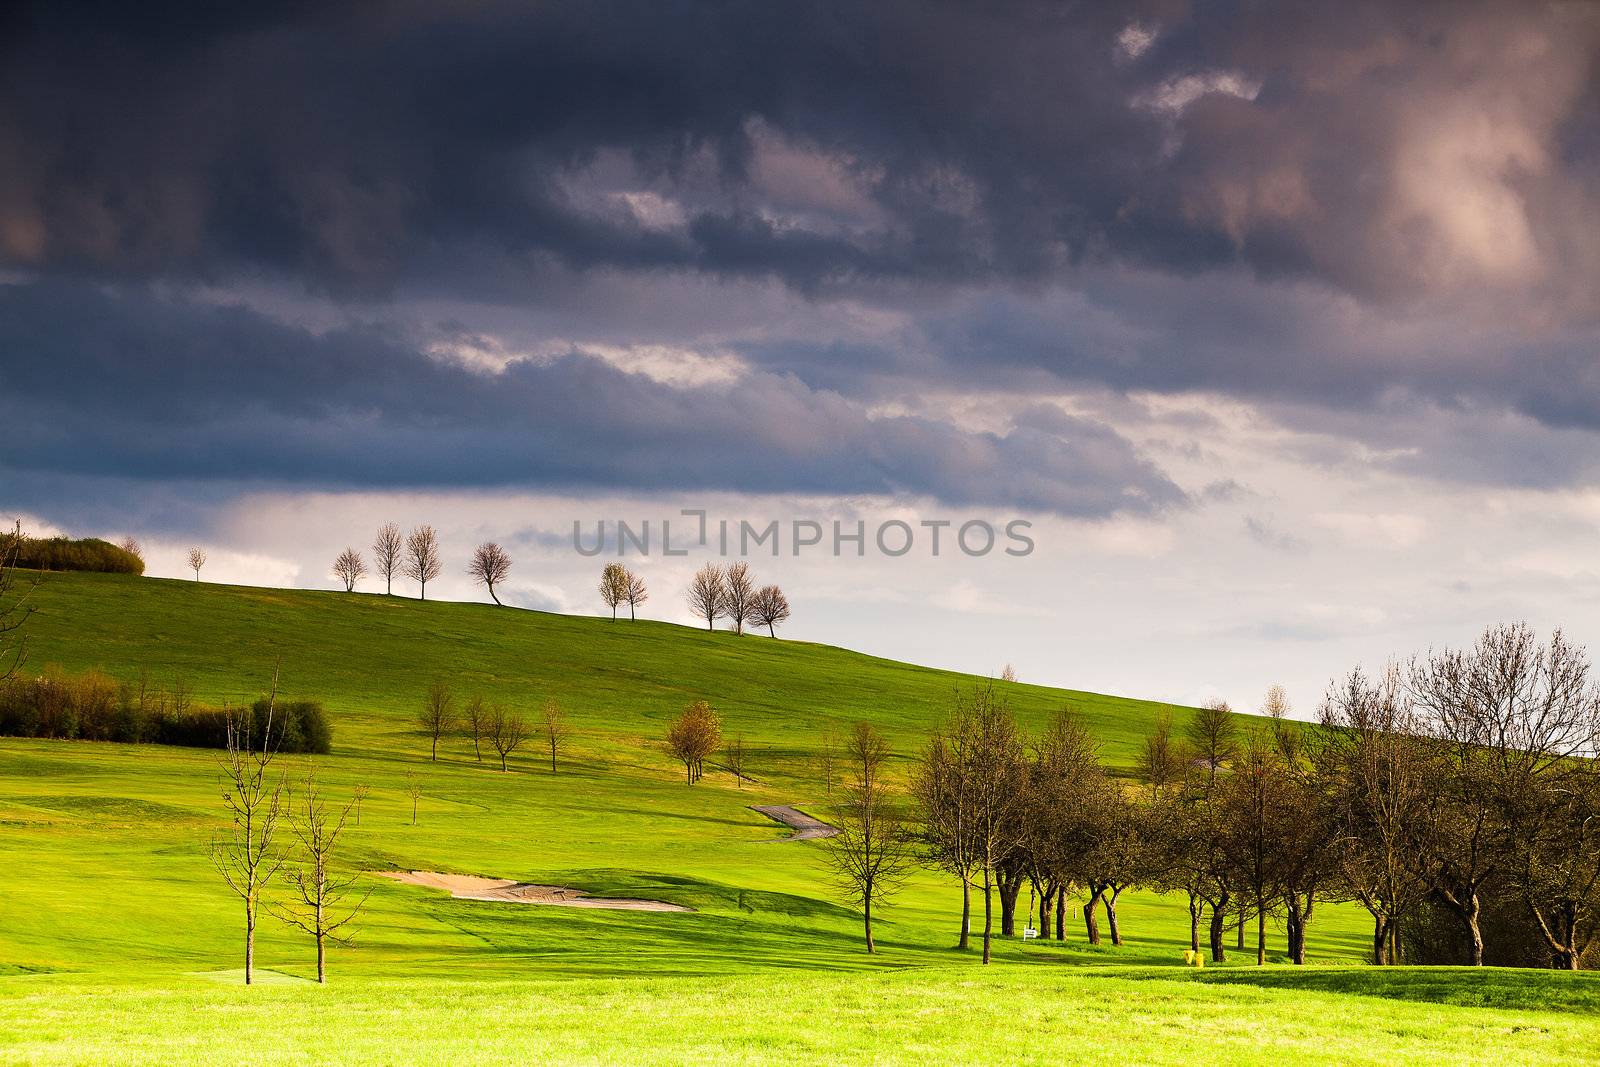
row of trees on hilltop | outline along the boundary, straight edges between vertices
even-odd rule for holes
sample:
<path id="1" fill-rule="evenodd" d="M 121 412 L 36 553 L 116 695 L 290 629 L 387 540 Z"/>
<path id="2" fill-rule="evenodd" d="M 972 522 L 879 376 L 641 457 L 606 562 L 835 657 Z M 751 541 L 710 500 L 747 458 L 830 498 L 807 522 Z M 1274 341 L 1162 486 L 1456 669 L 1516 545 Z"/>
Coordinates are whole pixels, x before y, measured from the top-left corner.
<path id="1" fill-rule="evenodd" d="M 1100 942 L 1102 915 L 1112 945 L 1123 940 L 1117 900 L 1130 887 L 1181 894 L 1188 906 L 1191 953 L 1224 960 L 1230 928 L 1240 949 L 1253 925 L 1256 962 L 1267 961 L 1267 919 L 1282 918 L 1290 961 L 1303 964 L 1316 907 L 1326 901 L 1358 901 L 1373 916 L 1373 962 L 1547 965 L 1574 970 L 1595 959 L 1600 918 L 1600 697 L 1586 654 L 1558 633 L 1544 643 L 1524 624 L 1492 627 L 1471 648 L 1431 653 L 1372 678 L 1357 669 L 1331 687 L 1320 709 L 1321 730 L 1292 722 L 1281 689 L 1269 693 L 1259 725 L 1246 729 L 1223 703 L 1198 710 L 1177 736 L 1164 718 L 1142 747 L 1139 784 L 1120 781 L 1103 768 L 1092 736 L 1069 710 L 1032 736 L 1019 727 L 1002 690 L 990 684 L 962 694 L 913 771 L 909 799 L 888 792 L 877 769 L 890 754 L 869 726 L 858 726 L 845 755 L 854 777 L 836 814 L 843 832 L 829 844 L 831 869 L 870 923 L 870 907 L 887 901 L 914 861 L 956 876 L 963 892 L 959 945 L 968 944 L 974 890 L 982 892 L 984 960 L 989 958 L 997 902 L 1001 934 L 1013 934 L 1020 890 L 1029 889 L 1041 937 L 1065 938 L 1067 902 L 1075 896 L 1089 942 Z"/>
<path id="2" fill-rule="evenodd" d="M 392 595 L 395 576 L 400 576 L 418 583 L 419 598 L 426 599 L 426 584 L 436 579 L 443 571 L 443 556 L 437 533 L 431 525 L 419 525 L 403 536 L 398 524 L 387 523 L 379 528 L 372 544 L 372 573 L 384 581 L 386 595 Z M 496 604 L 500 604 L 496 588 L 508 579 L 512 564 L 511 556 L 498 543 L 490 541 L 477 545 L 469 559 L 466 573 L 485 588 Z M 343 584 L 346 592 L 354 592 L 357 586 L 369 573 L 367 561 L 357 549 L 348 546 L 333 561 L 332 572 Z"/>
<path id="3" fill-rule="evenodd" d="M 738 634 L 747 625 L 767 626 L 770 636 L 775 637 L 775 628 L 789 619 L 791 611 L 787 598 L 778 585 L 757 586 L 749 565 L 742 560 L 726 565 L 709 563 L 699 569 L 692 578 L 686 594 L 686 601 L 693 615 L 706 622 L 708 630 L 714 629 L 717 619 L 727 619 Z"/>

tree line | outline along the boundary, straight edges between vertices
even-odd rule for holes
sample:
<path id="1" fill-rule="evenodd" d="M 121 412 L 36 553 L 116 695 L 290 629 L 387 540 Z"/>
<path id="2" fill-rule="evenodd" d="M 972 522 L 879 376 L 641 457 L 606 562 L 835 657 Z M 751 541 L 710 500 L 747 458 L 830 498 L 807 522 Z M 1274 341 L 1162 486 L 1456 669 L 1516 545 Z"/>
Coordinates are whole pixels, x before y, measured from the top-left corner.
<path id="1" fill-rule="evenodd" d="M 1282 919 L 1287 959 L 1302 964 L 1318 904 L 1357 901 L 1372 915 L 1374 963 L 1517 963 L 1572 969 L 1594 962 L 1600 901 L 1600 697 L 1585 652 L 1558 632 L 1545 642 L 1521 624 L 1490 627 L 1471 648 L 1431 652 L 1372 677 L 1357 669 L 1329 687 L 1315 728 L 1292 722 L 1282 690 L 1274 687 L 1252 727 L 1219 702 L 1196 711 L 1178 733 L 1164 717 L 1142 744 L 1136 783 L 1118 779 L 1103 765 L 1094 739 L 1073 711 L 1063 710 L 1031 736 L 1019 726 L 1002 687 L 986 684 L 958 693 L 948 717 L 915 762 L 908 796 L 895 795 L 882 781 L 889 748 L 869 725 L 859 724 L 845 745 L 847 788 L 834 817 L 842 832 L 825 845 L 835 880 L 862 910 L 870 952 L 872 907 L 886 904 L 914 863 L 948 873 L 961 887 L 960 948 L 971 938 L 974 893 L 981 893 L 983 959 L 989 961 L 994 933 L 1014 935 L 1020 891 L 1027 887 L 1038 911 L 1021 917 L 1044 938 L 1066 938 L 1069 900 L 1080 913 L 1087 941 L 1122 943 L 1118 898 L 1131 887 L 1181 895 L 1188 905 L 1190 953 L 1220 961 L 1252 931 L 1256 963 L 1267 962 L 1267 920 Z"/>
<path id="2" fill-rule="evenodd" d="M 266 730 L 267 708 L 261 701 L 240 708 L 207 706 L 196 702 L 189 687 L 179 678 L 169 686 L 157 685 L 144 673 L 132 682 L 120 682 L 97 670 L 74 674 L 49 665 L 40 674 L 18 672 L 0 679 L 0 735 L 50 739 L 144 743 L 222 749 L 227 745 L 230 724 L 242 716 L 255 719 L 257 733 Z M 318 701 L 276 701 L 271 743 L 280 752 L 325 754 L 332 749 L 332 723 L 326 711 Z"/>
<path id="3" fill-rule="evenodd" d="M 416 714 L 419 731 L 429 742 L 430 761 L 437 763 L 440 743 L 449 737 L 470 740 L 475 762 L 483 762 L 485 745 L 496 755 L 502 772 L 509 771 L 509 758 L 528 741 L 535 740 L 547 756 L 551 774 L 557 773 L 559 756 L 573 734 L 561 705 L 553 698 L 547 699 L 537 717 L 532 721 L 523 713 L 475 695 L 459 700 L 453 689 L 444 681 L 434 681 L 427 691 Z"/>

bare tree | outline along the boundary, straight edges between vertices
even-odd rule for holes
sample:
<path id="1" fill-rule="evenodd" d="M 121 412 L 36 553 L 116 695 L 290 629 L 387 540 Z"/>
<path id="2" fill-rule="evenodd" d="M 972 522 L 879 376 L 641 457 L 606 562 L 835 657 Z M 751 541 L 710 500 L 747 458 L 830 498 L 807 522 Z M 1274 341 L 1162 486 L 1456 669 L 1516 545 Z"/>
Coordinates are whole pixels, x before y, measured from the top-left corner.
<path id="1" fill-rule="evenodd" d="M 527 740 L 528 732 L 526 720 L 520 713 L 510 712 L 496 704 L 491 711 L 489 738 L 492 745 L 499 757 L 502 772 L 508 771 L 508 757 Z"/>
<path id="2" fill-rule="evenodd" d="M 1000 677 L 1002 681 L 1009 683 L 1015 683 L 1018 679 L 1017 672 L 1012 664 L 1007 663 L 1002 670 Z"/>
<path id="3" fill-rule="evenodd" d="M 400 528 L 397 524 L 391 522 L 385 524 L 378 529 L 372 547 L 376 572 L 384 578 L 386 587 L 386 595 L 392 595 L 392 582 L 395 575 L 400 572 L 404 549 L 404 542 Z"/>
<path id="4" fill-rule="evenodd" d="M 968 699 L 973 733 L 972 777 L 969 785 L 976 866 L 983 874 L 985 920 L 983 946 L 983 963 L 990 963 L 993 928 L 992 897 L 996 873 L 1025 831 L 1025 763 L 1021 736 L 1006 699 L 996 693 L 992 682 L 978 685 Z"/>
<path id="5" fill-rule="evenodd" d="M 1282 720 L 1288 717 L 1291 712 L 1292 708 L 1285 689 L 1282 685 L 1272 684 L 1267 691 L 1261 709 L 1261 715 L 1276 720 Z"/>
<path id="6" fill-rule="evenodd" d="M 1237 726 L 1232 712 L 1226 702 L 1212 699 L 1196 711 L 1186 726 L 1186 736 L 1191 750 L 1208 777 L 1208 785 L 1214 787 L 1218 773 L 1237 756 L 1238 750 Z"/>
<path id="7" fill-rule="evenodd" d="M 357 801 L 353 800 L 335 815 L 330 812 L 317 784 L 313 770 L 308 768 L 299 803 L 290 813 L 290 825 L 299 846 L 300 862 L 285 867 L 284 875 L 294 894 L 287 903 L 272 910 L 280 919 L 312 936 L 316 944 L 318 982 L 326 984 L 326 941 L 344 945 L 350 944 L 350 937 L 341 931 L 359 914 L 369 894 L 350 900 L 357 879 L 352 875 L 337 876 L 332 869 L 333 854 Z"/>
<path id="8" fill-rule="evenodd" d="M 423 792 L 420 776 L 414 771 L 406 771 L 406 792 L 412 802 L 412 809 L 411 824 L 414 828 L 417 824 L 419 802 Z"/>
<path id="9" fill-rule="evenodd" d="M 245 984 L 253 983 L 255 933 L 262 890 L 275 877 L 285 860 L 274 839 L 283 810 L 283 781 L 272 772 L 272 764 L 277 753 L 273 732 L 277 681 L 276 670 L 262 729 L 257 733 L 253 708 L 230 710 L 226 716 L 226 749 L 221 761 L 223 776 L 223 799 L 232 820 L 228 833 L 212 840 L 211 861 L 232 892 L 241 898 L 245 911 Z"/>
<path id="10" fill-rule="evenodd" d="M 494 542 L 484 542 L 475 549 L 468 567 L 468 573 L 477 583 L 485 585 L 496 605 L 500 605 L 495 589 L 496 585 L 505 581 L 511 567 L 512 560 L 501 546 Z"/>
<path id="11" fill-rule="evenodd" d="M 366 782 L 356 784 L 353 791 L 353 800 L 355 815 L 355 822 L 358 829 L 361 824 L 362 809 L 364 801 L 370 793 L 370 787 Z"/>
<path id="12" fill-rule="evenodd" d="M 737 633 L 742 634 L 744 625 L 754 619 L 754 610 L 757 594 L 748 563 L 740 559 L 726 568 L 724 579 L 724 613 L 733 623 Z"/>
<path id="13" fill-rule="evenodd" d="M 1360 902 L 1373 917 L 1373 963 L 1379 965 L 1399 962 L 1395 948 L 1399 922 L 1421 903 L 1428 889 L 1416 865 L 1415 833 L 1424 824 L 1433 765 L 1416 714 L 1401 683 L 1399 668 L 1392 665 L 1374 680 L 1358 668 L 1330 687 L 1318 715 L 1324 731 L 1313 752 L 1321 777 L 1328 785 L 1334 820 L 1332 849 L 1346 892 Z"/>
<path id="14" fill-rule="evenodd" d="M 1138 769 L 1141 776 L 1156 794 L 1160 795 L 1182 782 L 1185 772 L 1186 754 L 1180 745 L 1174 741 L 1171 735 L 1171 712 L 1163 711 L 1158 714 L 1154 731 L 1146 737 L 1143 748 L 1139 756 Z"/>
<path id="15" fill-rule="evenodd" d="M 729 771 L 735 778 L 737 787 L 741 789 L 746 776 L 747 757 L 748 753 L 742 735 L 735 735 L 727 744 L 725 748 L 725 763 Z"/>
<path id="16" fill-rule="evenodd" d="M 1515 852 L 1505 844 L 1528 839 L 1538 809 L 1529 806 L 1545 779 L 1559 776 L 1566 765 L 1594 741 L 1600 696 L 1591 680 L 1587 654 L 1558 631 L 1543 645 L 1525 623 L 1489 627 L 1471 649 L 1439 651 L 1412 663 L 1407 683 L 1437 744 L 1444 771 L 1431 794 L 1430 821 L 1419 842 L 1433 893 L 1462 923 L 1471 964 L 1482 966 L 1484 951 L 1480 920 L 1482 891 Z"/>
<path id="17" fill-rule="evenodd" d="M 143 552 L 141 543 L 138 539 L 130 535 L 122 538 L 118 543 L 119 548 L 143 561 Z"/>
<path id="18" fill-rule="evenodd" d="M 365 563 L 359 552 L 352 547 L 348 547 L 336 557 L 333 566 L 334 576 L 343 582 L 346 593 L 353 592 L 360 579 L 366 575 Z"/>
<path id="19" fill-rule="evenodd" d="M 716 619 L 726 615 L 726 572 L 720 565 L 709 563 L 700 568 L 692 578 L 686 597 L 689 608 L 695 617 L 706 620 L 708 630 L 713 630 Z"/>
<path id="20" fill-rule="evenodd" d="M 207 555 L 203 548 L 196 546 L 189 550 L 187 558 L 188 565 L 195 573 L 195 580 L 199 582 L 201 569 L 207 561 Z"/>
<path id="21" fill-rule="evenodd" d="M 621 563 L 612 562 L 603 567 L 599 588 L 603 601 L 612 610 L 612 620 L 616 619 L 618 606 L 628 599 L 629 576 L 625 567 Z"/>
<path id="22" fill-rule="evenodd" d="M 627 575 L 626 599 L 630 607 L 630 620 L 636 619 L 636 614 L 638 607 L 647 601 L 649 596 L 646 584 L 642 577 L 630 571 Z"/>
<path id="23" fill-rule="evenodd" d="M 768 585 L 763 587 L 756 593 L 753 605 L 752 622 L 769 627 L 769 636 L 775 638 L 775 626 L 787 621 L 790 616 L 790 606 L 785 595 L 777 585 Z"/>
<path id="24" fill-rule="evenodd" d="M 481 741 L 487 734 L 490 723 L 490 715 L 482 696 L 475 695 L 466 703 L 462 718 L 462 724 L 473 740 L 475 758 L 478 762 L 482 762 Z"/>
<path id="25" fill-rule="evenodd" d="M 1600 922 L 1600 765 L 1593 759 L 1572 760 L 1561 775 L 1542 778 L 1528 805 L 1534 816 L 1523 820 L 1527 835 L 1515 845 L 1513 879 L 1556 968 L 1577 971 L 1588 947 L 1594 942 Z"/>
<path id="26" fill-rule="evenodd" d="M 824 784 L 828 795 L 832 795 L 837 776 L 838 742 L 832 726 L 824 728 L 816 758 L 817 771 Z"/>
<path id="27" fill-rule="evenodd" d="M 556 773 L 558 752 L 570 735 L 571 730 L 567 723 L 564 709 L 552 698 L 546 700 L 543 709 L 541 727 L 549 753 L 551 773 Z"/>
<path id="28" fill-rule="evenodd" d="M 706 700 L 699 700 L 685 708 L 681 715 L 669 725 L 666 738 L 667 746 L 672 755 L 685 766 L 687 784 L 692 785 L 702 777 L 704 760 L 713 753 L 721 742 L 721 721 Z"/>
<path id="29" fill-rule="evenodd" d="M 16 521 L 11 531 L 0 532 L 0 682 L 10 676 L 26 660 L 26 642 L 22 629 L 34 609 L 28 601 L 37 584 L 37 579 L 19 585 L 16 565 L 24 541 L 20 521 Z"/>
<path id="30" fill-rule="evenodd" d="M 881 782 L 881 767 L 889 754 L 886 742 L 868 723 L 858 723 L 846 743 L 845 758 L 851 769 L 851 783 L 833 815 L 839 833 L 824 842 L 824 858 L 833 875 L 836 886 L 849 902 L 861 906 L 867 953 L 875 953 L 872 919 L 874 906 L 883 907 L 902 886 L 913 862 L 908 838 Z"/>
<path id="31" fill-rule="evenodd" d="M 406 537 L 403 571 L 406 577 L 419 582 L 420 598 L 425 599 L 426 583 L 438 577 L 442 570 L 442 562 L 437 535 L 432 526 L 426 524 L 412 530 Z"/>
<path id="32" fill-rule="evenodd" d="M 437 761 L 437 748 L 441 737 L 451 729 L 453 721 L 453 695 L 449 686 L 442 681 L 435 680 L 430 686 L 416 720 L 422 731 L 431 741 L 431 761 Z"/>

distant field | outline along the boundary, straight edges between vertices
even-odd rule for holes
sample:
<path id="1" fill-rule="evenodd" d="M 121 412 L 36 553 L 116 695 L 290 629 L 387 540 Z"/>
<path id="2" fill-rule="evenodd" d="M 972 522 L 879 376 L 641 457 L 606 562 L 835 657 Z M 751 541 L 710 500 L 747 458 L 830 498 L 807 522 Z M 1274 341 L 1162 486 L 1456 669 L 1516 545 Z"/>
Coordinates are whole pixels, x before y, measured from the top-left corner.
<path id="1" fill-rule="evenodd" d="M 286 978 L 238 990 L 240 910 L 210 868 L 205 847 L 222 823 L 213 751 L 0 738 L 0 1059 L 159 1062 L 219 1055 L 244 1063 L 334 1057 L 347 1061 L 584 1060 L 974 1059 L 1193 1062 L 1197 1048 L 1236 1062 L 1282 1062 L 1286 1055 L 1363 1062 L 1469 1062 L 1490 1042 L 1511 1062 L 1578 1062 L 1598 1046 L 1595 984 L 1586 976 L 1377 972 L 1359 967 L 1369 929 L 1359 908 L 1323 905 L 1309 937 L 1315 968 L 1177 970 L 1187 930 L 1181 903 L 1144 892 L 1123 897 L 1124 947 L 1088 947 L 1075 925 L 1067 943 L 1003 941 L 988 974 L 953 951 L 959 889 L 948 878 L 922 873 L 881 917 L 878 956 L 861 952 L 857 916 L 832 899 L 813 843 L 795 844 L 748 804 L 793 802 L 825 815 L 828 798 L 812 759 L 822 728 L 868 718 L 892 737 L 903 772 L 964 677 L 816 645 L 480 606 L 92 575 L 51 575 L 37 595 L 30 666 L 99 667 L 118 677 L 184 678 L 205 701 L 254 699 L 280 660 L 286 695 L 323 700 L 335 718 L 334 754 L 316 759 L 319 777 L 335 796 L 366 782 L 372 789 L 344 859 L 355 870 L 406 868 L 506 878 L 685 905 L 691 913 L 618 912 L 464 900 L 375 877 L 353 947 L 332 949 L 329 989 L 302 984 L 315 971 L 310 943 L 269 917 L 259 932 L 258 965 Z M 410 720 L 433 679 L 531 712 L 554 695 L 579 730 L 555 775 L 531 744 L 504 775 L 453 739 L 432 764 Z M 663 721 L 695 698 L 709 699 L 755 752 L 745 789 L 715 768 L 692 789 L 657 747 Z M 1070 702 L 1087 717 L 1111 760 L 1125 766 L 1163 705 L 1021 685 L 1009 689 L 1025 722 Z M 416 773 L 424 791 L 415 828 L 403 786 Z M 1571 1003 L 1569 1014 L 1529 1016 L 1543 1002 Z"/>

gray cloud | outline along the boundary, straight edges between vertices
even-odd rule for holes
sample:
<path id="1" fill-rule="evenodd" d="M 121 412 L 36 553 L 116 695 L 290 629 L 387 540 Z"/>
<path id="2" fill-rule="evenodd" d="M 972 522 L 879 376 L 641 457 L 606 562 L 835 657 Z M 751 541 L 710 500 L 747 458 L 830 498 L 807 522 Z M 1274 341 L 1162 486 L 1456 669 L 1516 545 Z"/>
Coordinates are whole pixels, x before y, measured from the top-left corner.
<path id="1" fill-rule="evenodd" d="M 0 443 L 0 461 L 21 471 L 339 487 L 562 487 L 927 495 L 949 504 L 1006 506 L 1082 516 L 1148 512 L 1184 503 L 1184 495 L 1121 436 L 1100 423 L 1042 411 L 1026 412 L 1007 433 L 978 432 L 935 419 L 873 414 L 840 394 L 812 389 L 792 376 L 755 372 L 724 385 L 673 387 L 575 350 L 547 361 L 516 359 L 495 373 L 436 359 L 390 329 L 348 328 L 316 334 L 241 307 L 201 305 L 149 295 L 116 296 L 80 287 L 39 283 L 0 287 L 0 367 L 8 386 L 0 402 L 8 432 Z"/>

